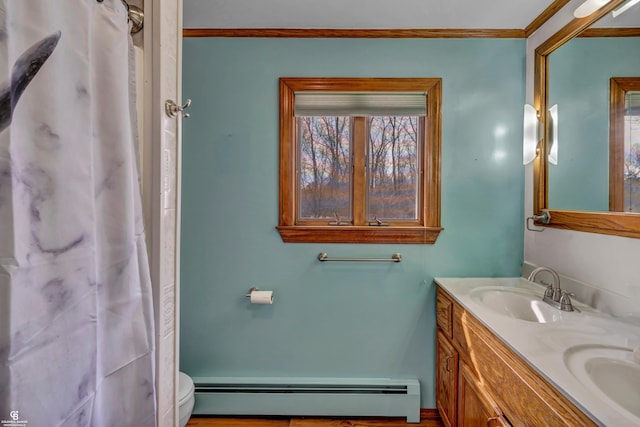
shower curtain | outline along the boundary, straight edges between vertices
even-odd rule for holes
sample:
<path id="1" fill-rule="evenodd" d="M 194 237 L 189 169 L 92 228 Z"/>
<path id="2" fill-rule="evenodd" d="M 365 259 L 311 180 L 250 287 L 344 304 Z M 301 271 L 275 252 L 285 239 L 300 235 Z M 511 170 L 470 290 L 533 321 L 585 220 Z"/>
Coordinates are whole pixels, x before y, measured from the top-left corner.
<path id="1" fill-rule="evenodd" d="M 136 130 L 133 54 L 125 6 L 121 0 L 0 0 L 0 426 L 75 426 L 142 427 L 155 425 L 155 361 L 152 295 L 142 219 L 140 190 L 136 157 Z"/>

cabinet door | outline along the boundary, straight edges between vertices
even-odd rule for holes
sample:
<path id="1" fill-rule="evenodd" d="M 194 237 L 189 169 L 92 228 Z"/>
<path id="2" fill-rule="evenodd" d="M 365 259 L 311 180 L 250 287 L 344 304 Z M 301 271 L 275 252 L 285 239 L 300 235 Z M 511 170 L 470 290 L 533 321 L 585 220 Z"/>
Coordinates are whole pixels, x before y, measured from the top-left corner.
<path id="1" fill-rule="evenodd" d="M 459 372 L 458 400 L 459 398 L 458 427 L 501 427 L 510 425 L 496 404 L 486 392 L 481 384 L 479 384 L 471 370 L 465 363 L 460 363 Z"/>
<path id="2" fill-rule="evenodd" d="M 436 393 L 436 400 L 437 406 L 444 424 L 447 427 L 456 427 L 456 406 L 457 402 L 456 395 L 456 391 L 458 372 L 458 353 L 442 333 L 438 330 L 436 346 L 437 357 L 436 380 L 437 384 Z"/>

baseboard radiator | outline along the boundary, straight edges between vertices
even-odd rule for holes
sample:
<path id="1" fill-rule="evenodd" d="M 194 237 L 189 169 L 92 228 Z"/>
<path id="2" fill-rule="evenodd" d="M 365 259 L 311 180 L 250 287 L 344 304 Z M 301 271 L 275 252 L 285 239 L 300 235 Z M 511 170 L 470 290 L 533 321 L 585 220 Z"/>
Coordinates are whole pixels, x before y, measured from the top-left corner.
<path id="1" fill-rule="evenodd" d="M 312 416 L 357 417 L 361 416 L 384 417 L 405 417 L 408 423 L 420 423 L 420 389 L 418 379 L 396 379 L 302 378 L 242 378 L 220 377 L 194 377 L 195 389 L 195 404 L 193 415 L 267 416 Z"/>

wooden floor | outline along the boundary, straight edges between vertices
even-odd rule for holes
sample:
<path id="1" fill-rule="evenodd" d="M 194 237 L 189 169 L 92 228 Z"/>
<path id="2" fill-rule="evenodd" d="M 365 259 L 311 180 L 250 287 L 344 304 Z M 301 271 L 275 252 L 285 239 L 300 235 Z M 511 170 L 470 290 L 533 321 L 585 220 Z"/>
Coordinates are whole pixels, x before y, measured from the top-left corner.
<path id="1" fill-rule="evenodd" d="M 421 412 L 422 420 L 420 423 L 406 423 L 405 419 L 399 418 L 356 418 L 352 419 L 340 418 L 313 418 L 309 417 L 299 418 L 282 418 L 278 417 L 270 418 L 232 418 L 210 417 L 192 417 L 186 427 L 412 427 L 442 427 L 443 425 L 436 411 Z"/>

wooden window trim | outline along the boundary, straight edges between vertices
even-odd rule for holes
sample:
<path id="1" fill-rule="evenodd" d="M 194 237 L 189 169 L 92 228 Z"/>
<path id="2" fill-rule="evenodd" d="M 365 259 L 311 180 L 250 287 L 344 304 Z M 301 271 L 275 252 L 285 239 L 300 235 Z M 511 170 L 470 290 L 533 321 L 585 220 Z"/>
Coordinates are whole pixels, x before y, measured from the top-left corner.
<path id="1" fill-rule="evenodd" d="M 280 78 L 280 109 L 279 128 L 280 132 L 279 181 L 279 223 L 277 228 L 284 242 L 301 243 L 387 243 L 433 244 L 443 229 L 440 225 L 441 151 L 441 90 L 442 84 L 440 78 Z M 423 175 L 421 183 L 419 225 L 401 225 L 393 224 L 383 227 L 362 226 L 296 225 L 296 159 L 295 138 L 297 134 L 294 113 L 294 92 L 305 91 L 398 91 L 402 92 L 423 91 L 427 93 L 427 131 L 423 136 L 426 140 L 422 151 Z"/>

